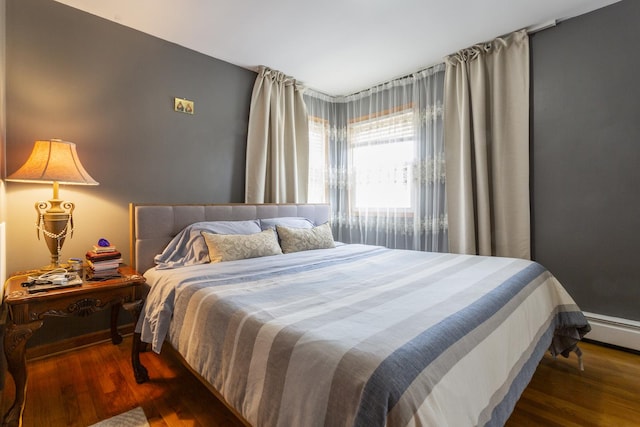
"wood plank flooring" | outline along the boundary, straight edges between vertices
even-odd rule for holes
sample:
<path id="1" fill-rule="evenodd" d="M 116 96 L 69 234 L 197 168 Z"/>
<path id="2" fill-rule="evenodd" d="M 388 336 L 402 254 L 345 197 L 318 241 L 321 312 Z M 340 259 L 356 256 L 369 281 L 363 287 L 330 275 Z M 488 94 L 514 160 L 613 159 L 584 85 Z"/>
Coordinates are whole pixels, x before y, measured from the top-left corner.
<path id="1" fill-rule="evenodd" d="M 84 427 L 139 406 L 143 408 L 152 427 L 166 426 L 239 427 L 243 424 L 184 368 L 170 352 L 164 352 L 159 356 L 149 352 L 141 355 L 142 362 L 148 368 L 152 381 L 141 385 L 135 383 L 130 366 L 130 351 L 131 337 L 127 337 L 119 347 L 104 343 L 30 362 L 26 408 L 24 414 L 24 427 L 44 426 L 55 427 Z M 640 356 L 588 343 L 583 343 L 585 371 L 579 372 L 574 354 L 571 359 L 544 357 L 507 424 L 508 427 L 534 426 L 640 426 Z M 13 399 L 13 383 L 9 376 L 6 382 L 1 406 L 3 414 Z"/>

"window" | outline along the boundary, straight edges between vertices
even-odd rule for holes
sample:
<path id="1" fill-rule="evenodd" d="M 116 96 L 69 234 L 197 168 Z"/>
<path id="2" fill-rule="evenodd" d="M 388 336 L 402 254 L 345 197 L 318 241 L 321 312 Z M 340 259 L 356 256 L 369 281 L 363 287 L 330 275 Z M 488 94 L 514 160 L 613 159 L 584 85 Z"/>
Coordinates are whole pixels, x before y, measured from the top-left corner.
<path id="1" fill-rule="evenodd" d="M 328 181 L 327 172 L 328 162 L 327 158 L 329 131 L 329 126 L 327 121 L 314 117 L 309 117 L 309 170 L 308 203 L 326 203 L 328 200 Z"/>
<path id="2" fill-rule="evenodd" d="M 406 110 L 351 123 L 348 128 L 352 171 L 353 177 L 351 192 L 351 206 L 353 210 L 383 210 L 392 208 L 402 210 L 410 210 L 414 204 L 412 187 L 416 150 L 416 140 L 413 110 Z"/>
<path id="3" fill-rule="evenodd" d="M 304 95 L 308 113 L 311 144 L 311 187 L 309 193 L 326 197 L 331 206 L 331 220 L 334 237 L 342 242 L 380 245 L 392 248 L 441 251 L 447 249 L 448 236 L 444 169 L 442 100 L 445 67 L 442 65 L 347 96 L 333 97 L 308 90 Z M 321 200 L 312 195 L 314 201 Z M 328 164 L 322 169 L 323 161 Z"/>

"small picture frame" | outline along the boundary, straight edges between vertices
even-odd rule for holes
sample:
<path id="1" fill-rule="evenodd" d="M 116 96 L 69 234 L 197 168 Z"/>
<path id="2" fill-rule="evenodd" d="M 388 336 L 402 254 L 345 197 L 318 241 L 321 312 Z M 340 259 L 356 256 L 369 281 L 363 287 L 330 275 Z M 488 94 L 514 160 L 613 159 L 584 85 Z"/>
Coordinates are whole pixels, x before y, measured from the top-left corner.
<path id="1" fill-rule="evenodd" d="M 182 98 L 176 98 L 178 97 L 174 98 L 174 111 L 189 114 L 193 114 L 195 113 L 194 106 L 194 101 L 189 100 Z"/>

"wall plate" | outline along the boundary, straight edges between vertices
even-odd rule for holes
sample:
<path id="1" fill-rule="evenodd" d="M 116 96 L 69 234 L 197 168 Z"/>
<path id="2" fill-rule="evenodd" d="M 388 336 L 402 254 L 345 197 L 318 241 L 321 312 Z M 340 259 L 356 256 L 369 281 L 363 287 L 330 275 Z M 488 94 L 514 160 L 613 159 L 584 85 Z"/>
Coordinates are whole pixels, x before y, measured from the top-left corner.
<path id="1" fill-rule="evenodd" d="M 194 109 L 194 101 L 176 97 L 175 99 L 174 97 L 174 111 L 189 114 L 194 114 L 195 110 Z"/>

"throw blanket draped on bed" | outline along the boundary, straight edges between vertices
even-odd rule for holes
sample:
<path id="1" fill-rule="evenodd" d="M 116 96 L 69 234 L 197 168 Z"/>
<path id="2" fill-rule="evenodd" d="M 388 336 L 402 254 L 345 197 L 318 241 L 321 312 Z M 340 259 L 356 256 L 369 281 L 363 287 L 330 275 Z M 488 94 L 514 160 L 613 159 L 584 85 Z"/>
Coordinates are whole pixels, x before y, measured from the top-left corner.
<path id="1" fill-rule="evenodd" d="M 192 266 L 170 270 L 149 270 L 145 275 L 152 287 L 138 328 L 144 342 L 150 342 L 157 353 L 166 337 L 192 367 L 208 381 L 254 426 L 391 426 L 424 425 L 440 426 L 503 425 L 546 350 L 551 346 L 555 331 L 562 329 L 565 346 L 572 346 L 590 327 L 570 296 L 550 273 L 540 265 L 526 260 L 392 250 L 373 246 L 345 245 L 333 249 L 317 250 L 245 260 Z"/>

